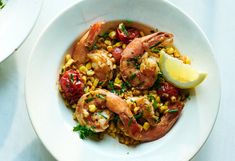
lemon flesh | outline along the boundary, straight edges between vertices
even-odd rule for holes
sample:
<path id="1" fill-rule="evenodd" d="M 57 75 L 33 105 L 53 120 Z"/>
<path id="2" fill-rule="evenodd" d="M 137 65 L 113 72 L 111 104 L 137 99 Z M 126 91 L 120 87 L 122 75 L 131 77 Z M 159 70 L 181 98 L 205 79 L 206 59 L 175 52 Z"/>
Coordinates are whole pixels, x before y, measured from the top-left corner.
<path id="1" fill-rule="evenodd" d="M 182 61 L 167 54 L 163 51 L 161 51 L 160 54 L 159 66 L 164 78 L 171 83 L 177 87 L 183 89 L 187 89 L 196 87 L 198 85 L 206 78 L 207 74 L 205 73 L 199 72 L 191 67 L 190 65 L 186 64 L 185 65 Z"/>

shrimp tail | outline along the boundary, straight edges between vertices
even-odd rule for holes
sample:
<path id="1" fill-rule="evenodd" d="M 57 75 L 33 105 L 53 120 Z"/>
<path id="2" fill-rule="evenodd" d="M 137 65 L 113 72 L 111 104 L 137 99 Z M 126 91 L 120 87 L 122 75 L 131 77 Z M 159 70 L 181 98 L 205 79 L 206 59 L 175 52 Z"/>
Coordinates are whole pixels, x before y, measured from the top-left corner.
<path id="1" fill-rule="evenodd" d="M 84 64 L 87 60 L 87 54 L 91 48 L 92 48 L 95 43 L 98 36 L 100 34 L 105 23 L 104 21 L 100 21 L 102 22 L 98 22 L 90 26 L 89 30 L 85 33 L 83 37 L 75 44 L 72 54 L 72 58 L 73 58 L 77 65 Z"/>

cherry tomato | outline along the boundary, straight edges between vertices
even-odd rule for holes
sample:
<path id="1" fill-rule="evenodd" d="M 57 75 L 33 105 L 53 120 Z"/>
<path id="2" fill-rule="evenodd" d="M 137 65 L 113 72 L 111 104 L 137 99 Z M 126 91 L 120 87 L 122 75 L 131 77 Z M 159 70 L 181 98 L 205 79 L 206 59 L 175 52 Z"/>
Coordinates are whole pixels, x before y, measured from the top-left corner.
<path id="1" fill-rule="evenodd" d="M 123 50 L 122 48 L 117 47 L 113 49 L 111 53 L 112 53 L 112 55 L 116 61 L 118 63 L 119 63 L 121 58 L 121 54 Z"/>
<path id="2" fill-rule="evenodd" d="M 125 43 L 130 43 L 134 38 L 139 37 L 140 33 L 139 32 L 136 28 L 128 27 L 130 28 L 120 27 L 124 25 L 122 24 L 120 24 L 118 28 L 117 29 L 117 38 L 121 41 Z"/>
<path id="3" fill-rule="evenodd" d="M 70 105 L 77 103 L 78 99 L 84 94 L 84 84 L 82 79 L 81 78 L 80 74 L 75 70 L 69 69 L 71 70 L 66 71 L 60 78 L 60 80 L 59 80 L 62 91 L 62 93 L 63 97 L 67 100 Z"/>
<path id="4" fill-rule="evenodd" d="M 172 97 L 173 96 L 178 97 L 179 93 L 179 89 L 174 86 L 171 84 L 167 82 L 162 82 L 161 84 L 160 82 L 160 87 L 161 88 L 157 89 L 157 94 L 162 98 L 167 99 Z"/>

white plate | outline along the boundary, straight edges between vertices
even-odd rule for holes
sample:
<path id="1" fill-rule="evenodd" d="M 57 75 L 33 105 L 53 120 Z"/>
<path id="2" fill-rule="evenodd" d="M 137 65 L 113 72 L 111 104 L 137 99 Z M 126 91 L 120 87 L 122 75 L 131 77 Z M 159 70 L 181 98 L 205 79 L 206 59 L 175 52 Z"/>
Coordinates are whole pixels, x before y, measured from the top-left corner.
<path id="1" fill-rule="evenodd" d="M 30 32 L 38 17 L 42 2 L 42 0 L 8 0 L 5 6 L 1 11 L 0 9 L 0 63 L 10 55 L 17 49 L 27 36 Z"/>
<path id="2" fill-rule="evenodd" d="M 76 161 L 89 161 L 93 160 L 100 161 L 108 160 L 117 161 L 123 160 L 144 161 L 156 160 L 165 161 L 179 161 L 188 160 L 193 157 L 206 140 L 214 124 L 219 106 L 220 94 L 220 83 L 218 69 L 214 59 L 211 47 L 206 37 L 195 23 L 178 9 L 164 0 L 155 0 L 115 0 L 111 1 L 107 0 L 87 0 L 76 4 L 65 10 L 55 19 L 51 23 L 42 34 L 36 44 L 32 53 L 28 69 L 26 81 L 26 98 L 29 114 L 36 132 L 44 144 L 56 159 L 61 160 Z M 89 25 L 99 20 L 114 20 L 117 19 L 126 19 L 142 22 L 158 28 L 163 31 L 168 31 L 174 33 L 175 37 L 175 44 L 182 53 L 187 55 L 191 58 L 193 66 L 204 71 L 208 72 L 208 77 L 192 94 L 191 99 L 187 102 L 182 114 L 178 121 L 168 134 L 162 138 L 153 142 L 145 143 L 133 148 L 120 144 L 115 140 L 109 137 L 99 142 L 95 142 L 90 140 L 81 140 L 78 134 L 72 131 L 73 126 L 76 124 L 73 120 L 71 111 L 65 107 L 57 88 L 58 73 L 63 56 L 66 50 L 73 42 L 77 37 L 81 33 L 89 27 Z"/>

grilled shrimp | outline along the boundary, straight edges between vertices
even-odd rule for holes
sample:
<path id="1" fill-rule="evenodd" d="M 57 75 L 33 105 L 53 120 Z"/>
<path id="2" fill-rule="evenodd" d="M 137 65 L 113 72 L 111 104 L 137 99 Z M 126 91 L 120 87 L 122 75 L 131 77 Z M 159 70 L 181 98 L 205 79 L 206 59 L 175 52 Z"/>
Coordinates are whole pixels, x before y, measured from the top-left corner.
<path id="1" fill-rule="evenodd" d="M 104 22 L 102 21 L 100 22 L 98 22 L 90 26 L 89 30 L 85 33 L 79 41 L 75 44 L 74 49 L 72 54 L 72 58 L 73 58 L 77 65 L 83 64 L 87 62 L 87 55 L 90 51 L 91 47 L 92 48 L 96 41 L 97 36 L 99 35 L 104 25 Z"/>
<path id="2" fill-rule="evenodd" d="M 72 54 L 72 57 L 76 63 L 77 67 L 83 65 L 88 62 L 92 62 L 92 67 L 95 73 L 96 79 L 97 77 L 100 81 L 104 82 L 111 79 L 113 75 L 113 62 L 112 62 L 110 57 L 108 57 L 108 52 L 104 50 L 100 49 L 101 50 L 93 50 L 93 47 L 99 34 L 100 34 L 103 28 L 105 23 L 102 21 L 103 22 L 98 22 L 92 25 L 89 29 L 76 45 L 75 44 L 74 50 Z"/>
<path id="3" fill-rule="evenodd" d="M 95 75 L 100 81 L 105 82 L 107 80 L 108 80 L 112 79 L 113 75 L 113 71 L 114 67 L 113 63 L 111 59 L 108 55 L 108 52 L 105 50 L 99 49 L 101 50 L 95 50 L 87 54 L 87 56 L 91 62 L 93 68 L 95 72 Z"/>
<path id="4" fill-rule="evenodd" d="M 112 118 L 112 114 L 114 113 L 118 114 L 123 126 L 131 135 L 136 137 L 140 133 L 139 129 L 137 122 L 136 123 L 134 119 L 132 122 L 132 126 L 129 125 L 131 120 L 133 119 L 133 115 L 129 108 L 127 104 L 123 99 L 116 95 L 108 91 L 100 89 L 93 91 L 82 96 L 78 102 L 76 109 L 75 116 L 76 114 L 77 119 L 81 125 L 85 125 L 93 130 L 93 131 L 98 132 L 102 132 L 106 129 L 108 128 L 110 119 Z"/>
<path id="5" fill-rule="evenodd" d="M 177 102 L 169 106 L 169 110 L 176 110 L 176 112 L 170 113 L 171 112 L 166 112 L 161 118 L 160 122 L 155 123 L 155 125 L 153 126 L 151 125 L 148 130 L 141 129 L 137 122 L 133 117 L 133 123 L 130 124 L 129 129 L 126 129 L 120 122 L 119 125 L 120 129 L 126 133 L 128 135 L 134 139 L 137 140 L 143 141 L 143 142 L 155 140 L 160 138 L 164 136 L 172 127 L 178 119 L 183 108 L 184 104 L 180 102 Z M 139 131 L 140 132 L 134 135 L 133 136 L 133 132 L 130 130 L 131 129 L 135 129 L 135 131 Z M 137 127 L 140 129 L 137 129 L 135 128 Z M 134 126 L 134 128 L 131 127 Z"/>
<path id="6" fill-rule="evenodd" d="M 150 54 L 147 52 L 150 48 L 154 46 L 154 47 L 167 46 L 172 44 L 173 39 L 173 35 L 169 33 L 162 32 L 159 32 L 139 38 L 135 38 L 131 43 L 129 43 L 122 53 L 122 56 L 120 62 L 120 68 L 122 76 L 122 78 L 126 81 L 127 81 L 133 86 L 139 89 L 146 89 L 152 86 L 156 80 L 159 69 L 157 62 L 157 58 L 154 54 Z"/>

